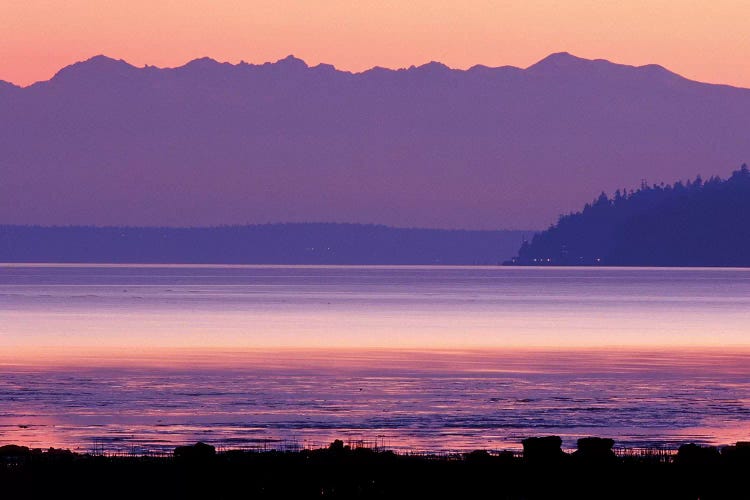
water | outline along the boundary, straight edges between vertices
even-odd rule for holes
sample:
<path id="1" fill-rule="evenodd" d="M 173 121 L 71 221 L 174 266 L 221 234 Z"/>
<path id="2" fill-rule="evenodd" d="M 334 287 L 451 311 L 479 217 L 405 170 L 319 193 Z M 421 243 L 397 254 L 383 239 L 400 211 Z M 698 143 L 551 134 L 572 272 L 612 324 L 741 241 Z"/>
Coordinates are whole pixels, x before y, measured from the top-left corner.
<path id="1" fill-rule="evenodd" d="M 570 447 L 578 436 L 609 436 L 626 446 L 669 445 L 690 440 L 718 444 L 750 438 L 750 270 L 460 268 L 141 266 L 4 266 L 0 268 L 0 443 L 125 451 L 159 450 L 202 439 L 226 447 L 319 446 L 338 438 L 401 450 L 444 451 L 517 448 L 523 436 L 559 434 Z"/>

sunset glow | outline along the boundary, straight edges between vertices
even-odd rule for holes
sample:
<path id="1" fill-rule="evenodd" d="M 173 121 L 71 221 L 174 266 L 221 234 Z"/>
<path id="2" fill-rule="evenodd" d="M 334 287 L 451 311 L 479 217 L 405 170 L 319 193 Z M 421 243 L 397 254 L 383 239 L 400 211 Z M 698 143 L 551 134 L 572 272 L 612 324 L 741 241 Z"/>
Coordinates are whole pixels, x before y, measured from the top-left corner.
<path id="1" fill-rule="evenodd" d="M 628 65 L 660 64 L 691 79 L 749 87 L 750 83 L 750 46 L 747 42 L 746 20 L 750 15 L 748 3 L 740 0 L 719 0 L 712 2 L 666 0 L 615 2 L 538 0 L 523 2 L 476 0 L 457 2 L 417 0 L 411 2 L 326 0 L 321 2 L 216 0 L 103 2 L 90 0 L 51 1 L 47 0 L 9 0 L 0 4 L 0 29 L 4 35 L 0 50 L 0 79 L 23 85 L 47 79 L 63 66 L 102 53 L 137 65 L 178 66 L 197 57 L 208 56 L 221 61 L 263 63 L 294 54 L 311 64 L 328 63 L 345 70 L 360 71 L 376 66 L 399 68 L 436 60 L 457 68 L 467 68 L 476 64 L 527 66 L 554 52 L 567 51 L 586 58 L 604 58 Z"/>
<path id="2" fill-rule="evenodd" d="M 273 0 L 0 0 L 0 490 L 10 498 L 120 497 L 125 498 L 601 498 L 731 498 L 745 487 L 750 447 L 750 57 L 748 0 Z"/>

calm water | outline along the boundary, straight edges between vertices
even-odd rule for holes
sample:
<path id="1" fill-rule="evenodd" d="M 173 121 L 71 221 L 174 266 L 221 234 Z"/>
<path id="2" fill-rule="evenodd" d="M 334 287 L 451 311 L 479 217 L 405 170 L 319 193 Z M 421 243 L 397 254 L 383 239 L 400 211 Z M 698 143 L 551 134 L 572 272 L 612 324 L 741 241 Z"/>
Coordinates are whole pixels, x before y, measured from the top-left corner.
<path id="1" fill-rule="evenodd" d="M 620 444 L 634 446 L 695 440 L 720 444 L 750 437 L 750 270 L 680 270 L 602 269 L 121 266 L 0 266 L 0 442 L 87 449 L 134 450 L 161 449 L 200 439 L 231 447 L 316 446 L 340 438 L 401 449 L 436 451 L 518 447 L 522 436 L 560 434 L 570 446 L 578 436 L 595 435 L 615 437 Z"/>

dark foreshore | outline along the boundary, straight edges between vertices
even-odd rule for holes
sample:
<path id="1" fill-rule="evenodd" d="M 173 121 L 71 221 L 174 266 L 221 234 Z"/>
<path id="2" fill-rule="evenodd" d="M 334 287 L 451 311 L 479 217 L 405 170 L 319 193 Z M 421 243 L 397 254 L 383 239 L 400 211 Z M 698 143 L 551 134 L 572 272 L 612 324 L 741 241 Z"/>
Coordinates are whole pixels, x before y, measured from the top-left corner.
<path id="1" fill-rule="evenodd" d="M 204 443 L 176 448 L 172 454 L 157 456 L 125 456 L 80 454 L 58 449 L 41 450 L 12 445 L 0 446 L 0 498 L 176 498 L 477 498 L 522 499 L 549 498 L 744 498 L 747 492 L 747 472 L 750 468 L 750 442 L 719 448 L 685 444 L 675 453 L 666 453 L 662 450 L 614 450 L 612 439 L 586 438 L 579 440 L 577 450 L 565 453 L 557 436 L 524 439 L 524 453 L 475 451 L 470 453 L 443 456 L 400 454 L 371 448 L 352 448 L 337 439 L 328 448 L 293 451 L 218 451 L 212 446 Z"/>

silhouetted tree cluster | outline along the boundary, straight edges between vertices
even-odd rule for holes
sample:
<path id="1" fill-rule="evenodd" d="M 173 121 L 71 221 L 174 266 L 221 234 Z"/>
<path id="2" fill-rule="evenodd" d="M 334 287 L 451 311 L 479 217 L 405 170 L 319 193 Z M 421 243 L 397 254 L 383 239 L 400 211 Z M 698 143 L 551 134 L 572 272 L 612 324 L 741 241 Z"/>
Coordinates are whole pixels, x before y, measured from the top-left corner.
<path id="1" fill-rule="evenodd" d="M 219 452 L 205 443 L 178 447 L 172 457 L 96 456 L 55 449 L 37 450 L 11 445 L 0 447 L 0 497 L 5 498 L 200 498 L 223 499 L 246 498 L 300 499 L 313 498 L 488 498 L 511 499 L 584 498 L 745 498 L 746 472 L 750 466 L 750 442 L 717 448 L 689 444 L 681 446 L 676 456 L 659 453 L 616 455 L 612 449 L 614 441 L 600 438 L 578 439 L 578 450 L 572 453 L 563 452 L 558 435 L 525 439 L 523 457 L 509 452 L 492 453 L 480 449 L 460 456 L 399 455 L 392 452 L 347 446 L 338 439 L 328 447 L 314 450 L 257 452 L 236 450 Z"/>
<path id="2" fill-rule="evenodd" d="M 618 190 L 612 198 L 603 193 L 593 202 L 585 205 L 582 211 L 561 216 L 556 224 L 522 245 L 517 256 L 509 263 L 521 265 L 605 265 L 628 266 L 750 266 L 750 171 L 745 164 L 725 180 L 714 176 L 705 182 L 699 175 L 695 180 L 667 185 L 648 185 L 644 182 L 639 190 L 627 192 Z"/>

